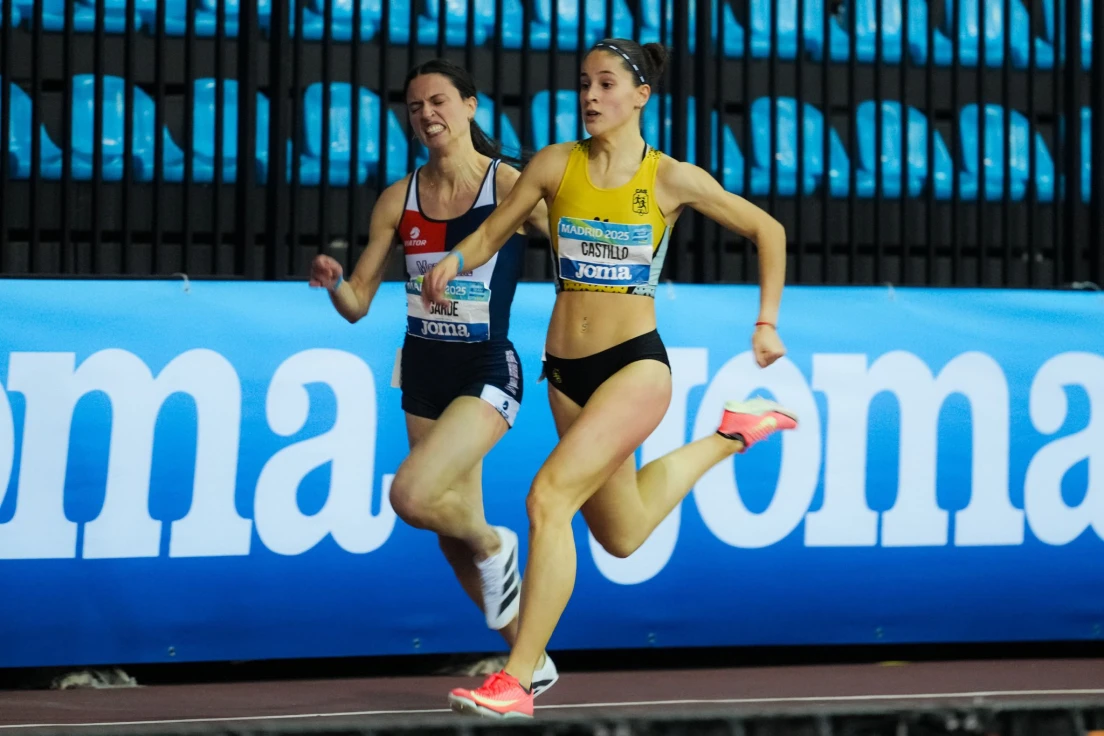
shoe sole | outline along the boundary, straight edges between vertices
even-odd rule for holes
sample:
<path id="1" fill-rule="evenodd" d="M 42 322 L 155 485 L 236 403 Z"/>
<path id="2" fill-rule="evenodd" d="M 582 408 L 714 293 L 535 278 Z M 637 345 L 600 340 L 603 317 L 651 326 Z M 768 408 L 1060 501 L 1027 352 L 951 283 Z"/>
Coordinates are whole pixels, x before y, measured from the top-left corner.
<path id="1" fill-rule="evenodd" d="M 473 715 L 485 718 L 498 719 L 532 719 L 533 716 L 523 713 L 515 711 L 511 711 L 504 713 L 500 713 L 479 705 L 472 700 L 449 694 L 449 701 L 451 710 L 460 714 Z"/>
<path id="2" fill-rule="evenodd" d="M 770 402 L 764 403 L 762 409 L 753 412 L 741 411 L 740 407 L 749 402 L 735 401 L 727 401 L 724 406 L 724 410 L 736 413 L 752 414 L 758 416 L 771 412 L 780 414 L 789 418 L 796 423 L 798 422 L 798 415 L 793 411 L 785 408 L 775 402 Z"/>

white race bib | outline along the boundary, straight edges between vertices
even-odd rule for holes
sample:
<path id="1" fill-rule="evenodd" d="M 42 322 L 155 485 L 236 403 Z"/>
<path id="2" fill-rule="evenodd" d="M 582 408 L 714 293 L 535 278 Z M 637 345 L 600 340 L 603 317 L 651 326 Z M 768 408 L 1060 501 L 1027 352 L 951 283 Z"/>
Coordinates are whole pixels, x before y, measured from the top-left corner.
<path id="1" fill-rule="evenodd" d="M 635 287 L 649 284 L 654 247 L 651 224 L 620 224 L 578 218 L 560 217 L 557 228 L 560 275 L 563 280 L 594 285 Z"/>
<path id="2" fill-rule="evenodd" d="M 480 342 L 489 339 L 490 305 L 491 290 L 480 281 L 452 280 L 447 285 L 445 295 L 450 301 L 444 306 L 432 302 L 427 308 L 421 298 L 422 276 L 408 281 L 406 286 L 408 309 L 408 333 L 423 338 L 457 342 Z"/>

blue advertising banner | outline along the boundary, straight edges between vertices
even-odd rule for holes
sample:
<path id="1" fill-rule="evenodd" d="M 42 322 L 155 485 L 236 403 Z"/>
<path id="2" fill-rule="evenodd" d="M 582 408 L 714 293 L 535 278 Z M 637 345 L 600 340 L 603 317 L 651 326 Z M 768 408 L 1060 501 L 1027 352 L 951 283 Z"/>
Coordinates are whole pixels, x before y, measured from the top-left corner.
<path id="1" fill-rule="evenodd" d="M 458 586 L 432 535 L 399 522 L 386 499 L 391 478 L 408 451 L 399 391 L 390 384 L 407 317 L 403 284 L 384 283 L 367 318 L 351 326 L 336 314 L 325 294 L 299 283 L 66 282 L 0 281 L 0 666 L 340 656 L 497 650 L 502 644 Z M 578 582 L 551 648 L 1089 639 L 1104 636 L 1104 296 L 1084 293 L 862 288 L 788 288 L 780 318 L 788 356 L 764 371 L 755 366 L 748 347 L 759 294 L 754 287 L 663 285 L 656 294 L 659 327 L 672 359 L 674 394 L 664 421 L 637 452 L 641 464 L 715 430 L 724 401 L 757 393 L 775 397 L 799 412 L 801 427 L 714 467 L 637 553 L 624 560 L 606 554 L 577 519 Z M 486 458 L 483 477 L 487 518 L 517 530 L 525 545 L 525 497 L 533 475 L 557 440 L 539 373 L 544 334 L 555 294 L 549 284 L 522 284 L 511 325 L 527 385 L 516 425 Z"/>

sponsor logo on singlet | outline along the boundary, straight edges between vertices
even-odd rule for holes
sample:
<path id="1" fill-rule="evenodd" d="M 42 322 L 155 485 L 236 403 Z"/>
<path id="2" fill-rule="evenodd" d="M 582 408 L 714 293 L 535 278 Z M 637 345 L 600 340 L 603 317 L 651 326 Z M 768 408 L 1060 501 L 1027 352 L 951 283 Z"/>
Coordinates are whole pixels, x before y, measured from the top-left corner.
<path id="1" fill-rule="evenodd" d="M 561 217 L 558 224 L 558 253 L 561 279 L 589 284 L 613 286 L 641 286 L 649 283 L 653 250 L 652 228 L 651 224 L 624 224 L 577 218 Z"/>

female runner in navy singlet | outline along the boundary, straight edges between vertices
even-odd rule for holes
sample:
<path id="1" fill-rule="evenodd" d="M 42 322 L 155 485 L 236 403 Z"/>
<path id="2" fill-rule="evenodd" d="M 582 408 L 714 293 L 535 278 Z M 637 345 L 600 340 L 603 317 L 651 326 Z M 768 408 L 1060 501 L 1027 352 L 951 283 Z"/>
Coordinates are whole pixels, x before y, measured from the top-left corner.
<path id="1" fill-rule="evenodd" d="M 507 528 L 490 526 L 484 516 L 482 497 L 482 459 L 512 425 L 522 399 L 523 381 L 520 362 L 508 335 L 511 305 L 523 262 L 526 232 L 547 233 L 547 213 L 542 207 L 520 224 L 495 256 L 469 271 L 462 268 L 449 287 L 449 303 L 426 305 L 420 295 L 422 277 L 460 241 L 476 230 L 518 181 L 519 172 L 502 162 L 497 145 L 476 124 L 477 89 L 465 69 L 445 60 L 432 60 L 411 69 L 404 88 L 411 128 L 429 152 L 428 163 L 381 192 L 372 214 L 368 244 L 347 281 L 337 260 L 322 254 L 313 261 L 310 286 L 326 288 L 337 311 L 352 324 L 365 316 L 380 284 L 393 244 L 402 243 L 407 271 L 407 330 L 401 354 L 401 391 L 411 452 L 399 468 L 390 489 L 390 502 L 398 516 L 413 527 L 436 532 L 443 552 L 467 594 L 483 609 L 488 627 L 499 631 L 511 647 L 516 639 L 521 584 L 517 534 Z M 533 686 L 543 692 L 559 678 L 552 660 L 544 655 Z"/>

